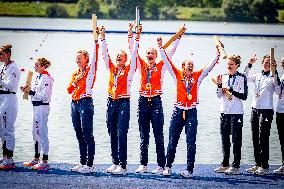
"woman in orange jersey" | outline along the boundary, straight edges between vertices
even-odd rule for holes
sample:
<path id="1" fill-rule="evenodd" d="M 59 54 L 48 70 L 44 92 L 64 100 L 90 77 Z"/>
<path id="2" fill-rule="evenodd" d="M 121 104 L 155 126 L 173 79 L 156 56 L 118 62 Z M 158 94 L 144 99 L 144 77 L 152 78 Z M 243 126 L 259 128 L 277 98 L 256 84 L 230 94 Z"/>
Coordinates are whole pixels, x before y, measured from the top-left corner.
<path id="1" fill-rule="evenodd" d="M 155 139 L 157 159 L 158 167 L 151 172 L 154 174 L 161 174 L 164 170 L 165 165 L 166 161 L 165 155 L 164 140 L 163 130 L 164 120 L 163 108 L 161 99 L 161 95 L 163 94 L 162 88 L 163 80 L 164 73 L 166 69 L 163 61 L 156 62 L 157 54 L 157 50 L 154 48 L 148 48 L 146 52 L 147 61 L 144 61 L 138 54 L 138 70 L 140 70 L 141 76 L 141 85 L 139 91 L 140 95 L 138 103 L 138 121 L 141 141 L 140 146 L 141 153 L 140 158 L 140 165 L 136 171 L 136 173 L 143 173 L 148 172 L 148 153 L 150 126 L 151 122 L 152 126 Z M 135 24 L 129 24 L 129 28 L 128 35 L 130 50 L 132 50 L 133 38 L 132 29 Z M 172 57 L 179 43 L 181 36 L 175 41 L 172 49 L 169 53 L 169 56 Z"/>
<path id="2" fill-rule="evenodd" d="M 174 79 L 176 85 L 177 99 L 171 120 L 169 131 L 169 142 L 167 150 L 167 164 L 165 169 L 163 173 L 164 176 L 171 176 L 171 168 L 174 161 L 176 149 L 180 135 L 184 126 L 185 126 L 186 139 L 187 145 L 187 169 L 181 172 L 181 176 L 187 178 L 191 178 L 192 176 L 194 166 L 196 149 L 196 145 L 197 123 L 198 125 L 197 116 L 197 112 L 196 107 L 198 103 L 198 89 L 202 81 L 212 69 L 218 61 L 220 55 L 218 50 L 211 63 L 202 69 L 194 72 L 193 70 L 194 66 L 193 62 L 189 60 L 184 61 L 182 70 L 177 69 L 171 61 L 165 52 L 162 46 L 162 38 L 157 38 L 158 44 L 160 51 L 161 56 L 167 68 Z"/>
<path id="3" fill-rule="evenodd" d="M 76 60 L 78 68 L 73 74 L 70 84 L 67 89 L 68 93 L 72 94 L 71 111 L 72 121 L 75 132 L 79 143 L 80 157 L 80 164 L 71 169 L 71 171 L 75 171 L 83 173 L 90 173 L 95 171 L 93 164 L 94 157 L 95 151 L 95 143 L 93 133 L 93 121 L 94 109 L 92 95 L 92 88 L 94 84 L 96 76 L 97 65 L 98 55 L 98 47 L 99 49 L 98 41 L 95 41 L 94 48 L 94 53 L 93 58 L 89 66 L 89 55 L 87 51 L 83 50 L 79 50 L 77 53 Z M 98 28 L 97 31 L 98 34 Z"/>
<path id="4" fill-rule="evenodd" d="M 136 66 L 136 60 L 141 28 L 137 33 L 135 46 L 132 55 L 130 64 L 126 64 L 127 60 L 127 54 L 122 50 L 117 54 L 116 59 L 116 64 L 113 63 L 109 56 L 106 42 L 105 37 L 105 28 L 101 27 L 101 32 L 102 52 L 105 64 L 108 71 L 110 72 L 109 85 L 108 91 L 109 95 L 107 107 L 107 124 L 108 132 L 110 136 L 111 146 L 111 153 L 112 157 L 113 165 L 108 168 L 106 172 L 114 174 L 126 174 L 127 172 L 126 166 L 127 162 L 127 133 L 129 128 L 130 112 L 130 89 L 133 76 L 135 72 Z"/>

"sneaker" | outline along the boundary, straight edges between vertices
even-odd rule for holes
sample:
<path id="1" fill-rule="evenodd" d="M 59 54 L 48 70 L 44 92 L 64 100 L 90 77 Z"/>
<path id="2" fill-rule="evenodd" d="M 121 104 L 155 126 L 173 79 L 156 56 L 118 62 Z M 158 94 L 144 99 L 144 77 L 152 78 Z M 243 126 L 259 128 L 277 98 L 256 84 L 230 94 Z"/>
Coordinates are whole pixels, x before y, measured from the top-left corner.
<path id="1" fill-rule="evenodd" d="M 172 168 L 166 167 L 165 168 L 163 172 L 163 176 L 170 176 L 172 172 L 171 169 Z"/>
<path id="2" fill-rule="evenodd" d="M 230 166 L 227 166 L 225 167 L 221 166 L 213 170 L 217 173 L 226 173 L 224 172 L 230 168 Z"/>
<path id="3" fill-rule="evenodd" d="M 39 163 L 33 166 L 32 165 L 32 169 L 37 170 L 46 170 L 50 169 L 50 167 L 48 163 L 38 162 Z"/>
<path id="4" fill-rule="evenodd" d="M 273 173 L 278 174 L 282 174 L 283 176 L 284 172 L 284 165 L 283 165 L 277 169 L 273 171 Z"/>
<path id="5" fill-rule="evenodd" d="M 147 173 L 148 171 L 148 170 L 147 166 L 141 165 L 140 165 L 136 171 L 136 173 Z"/>
<path id="6" fill-rule="evenodd" d="M 123 175 L 127 174 L 127 169 L 125 169 L 120 166 L 119 165 L 116 169 L 111 172 L 111 174 L 118 175 Z"/>
<path id="7" fill-rule="evenodd" d="M 112 165 L 108 168 L 106 170 L 107 173 L 111 173 L 113 171 L 119 166 L 114 164 Z"/>
<path id="8" fill-rule="evenodd" d="M 4 163 L 2 162 L 5 161 L 7 160 L 7 157 L 3 157 L 0 161 L 0 164 Z"/>
<path id="9" fill-rule="evenodd" d="M 164 170 L 166 170 L 162 167 L 159 166 L 151 172 L 152 174 L 161 175 L 162 175 Z"/>
<path id="10" fill-rule="evenodd" d="M 192 178 L 192 173 L 191 173 L 187 170 L 183 170 L 185 171 L 180 172 L 180 175 L 185 178 Z"/>
<path id="11" fill-rule="evenodd" d="M 258 171 L 259 166 L 254 166 L 245 170 L 247 171 L 246 172 L 250 173 L 254 173 L 257 169 Z"/>
<path id="12" fill-rule="evenodd" d="M 15 164 L 13 160 L 14 159 L 9 159 L 5 158 L 5 160 L 3 157 L 3 160 L 1 164 L 0 165 L 0 169 L 11 169 L 15 168 Z"/>
<path id="13" fill-rule="evenodd" d="M 269 169 L 265 169 L 265 168 L 260 167 L 253 173 L 259 175 L 264 175 L 268 174 Z"/>
<path id="14" fill-rule="evenodd" d="M 39 163 L 39 160 L 31 159 L 33 160 L 30 160 L 29 162 L 25 162 L 24 161 L 23 166 L 27 167 L 31 167 Z"/>
<path id="15" fill-rule="evenodd" d="M 71 171 L 76 172 L 80 169 L 82 169 L 83 165 L 81 164 L 76 165 L 75 167 L 71 168 Z"/>
<path id="16" fill-rule="evenodd" d="M 239 168 L 231 167 L 225 171 L 225 174 L 230 175 L 235 175 L 240 174 L 240 172 Z"/>
<path id="17" fill-rule="evenodd" d="M 90 167 L 86 165 L 83 165 L 82 167 L 77 170 L 77 172 L 82 173 L 91 173 L 95 172 L 95 167 L 94 166 Z"/>

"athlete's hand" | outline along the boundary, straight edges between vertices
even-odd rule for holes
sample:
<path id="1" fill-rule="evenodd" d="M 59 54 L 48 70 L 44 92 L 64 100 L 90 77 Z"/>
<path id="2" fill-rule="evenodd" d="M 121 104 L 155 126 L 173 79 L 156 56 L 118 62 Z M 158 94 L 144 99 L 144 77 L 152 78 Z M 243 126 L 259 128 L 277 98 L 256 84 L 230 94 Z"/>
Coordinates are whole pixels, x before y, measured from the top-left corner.
<path id="1" fill-rule="evenodd" d="M 161 47 L 162 47 L 162 37 L 158 37 L 157 40 L 158 46 Z"/>
<path id="2" fill-rule="evenodd" d="M 136 21 L 132 22 L 129 22 L 128 27 L 128 34 L 132 34 L 133 32 L 132 33 L 133 28 L 135 25 Z"/>
<path id="3" fill-rule="evenodd" d="M 222 84 L 222 75 L 218 75 L 217 78 L 217 84 Z"/>
<path id="4" fill-rule="evenodd" d="M 102 39 L 105 39 L 105 27 L 103 26 L 102 25 L 99 31 Z"/>
<path id="5" fill-rule="evenodd" d="M 249 63 L 250 64 L 254 64 L 255 63 L 257 59 L 256 54 L 255 54 L 250 58 Z"/>

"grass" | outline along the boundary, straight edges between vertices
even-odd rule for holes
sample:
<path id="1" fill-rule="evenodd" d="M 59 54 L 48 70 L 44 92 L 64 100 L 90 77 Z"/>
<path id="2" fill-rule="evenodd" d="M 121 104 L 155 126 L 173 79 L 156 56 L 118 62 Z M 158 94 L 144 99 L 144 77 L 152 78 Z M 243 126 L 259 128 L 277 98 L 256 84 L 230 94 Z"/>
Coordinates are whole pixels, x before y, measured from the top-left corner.
<path id="1" fill-rule="evenodd" d="M 278 18 L 279 22 L 284 23 L 284 10 L 278 10 Z"/>
<path id="2" fill-rule="evenodd" d="M 207 21 L 223 21 L 224 19 L 224 13 L 222 9 L 220 8 L 194 8 L 182 7 L 178 7 L 178 10 L 177 19 L 184 20 L 189 20 L 202 21 L 200 20 Z"/>
<path id="3" fill-rule="evenodd" d="M 46 8 L 54 3 L 45 3 L 25 2 L 16 2 L 14 3 L 0 3 L 0 16 L 17 16 L 36 17 L 46 17 Z M 60 5 L 64 6 L 66 9 L 69 15 L 69 16 L 74 18 L 77 17 L 77 5 L 75 4 L 57 3 Z"/>

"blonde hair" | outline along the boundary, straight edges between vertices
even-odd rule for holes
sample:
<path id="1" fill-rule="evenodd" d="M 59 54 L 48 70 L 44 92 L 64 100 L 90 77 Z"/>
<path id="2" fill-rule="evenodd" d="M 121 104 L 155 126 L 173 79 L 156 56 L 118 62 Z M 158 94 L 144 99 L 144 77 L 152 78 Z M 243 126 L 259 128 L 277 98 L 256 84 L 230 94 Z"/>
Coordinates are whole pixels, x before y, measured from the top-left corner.
<path id="1" fill-rule="evenodd" d="M 11 51 L 12 45 L 8 44 L 4 45 L 0 48 L 3 52 L 8 53 L 12 54 L 11 53 Z"/>
<path id="2" fill-rule="evenodd" d="M 49 68 L 51 64 L 51 62 L 45 58 L 38 58 L 37 60 L 40 64 L 42 67 Z"/>
<path id="3" fill-rule="evenodd" d="M 270 59 L 270 56 L 269 55 L 265 55 L 263 58 L 262 63 L 263 65 L 263 63 L 266 58 Z"/>
<path id="4" fill-rule="evenodd" d="M 234 62 L 236 62 L 234 63 L 240 66 L 241 62 L 241 58 L 240 55 L 233 55 L 228 58 L 228 59 Z"/>
<path id="5" fill-rule="evenodd" d="M 82 54 L 84 55 L 87 60 L 87 63 L 89 63 L 89 55 L 88 51 L 84 50 L 78 50 L 77 53 Z"/>

